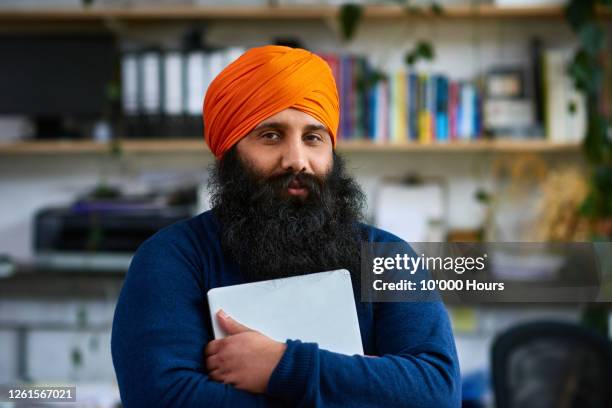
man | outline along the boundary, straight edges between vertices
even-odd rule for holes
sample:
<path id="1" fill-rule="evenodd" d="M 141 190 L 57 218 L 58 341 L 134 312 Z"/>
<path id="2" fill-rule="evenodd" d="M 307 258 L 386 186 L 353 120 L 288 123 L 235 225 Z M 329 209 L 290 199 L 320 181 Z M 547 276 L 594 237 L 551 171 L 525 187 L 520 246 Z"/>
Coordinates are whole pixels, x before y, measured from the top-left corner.
<path id="1" fill-rule="evenodd" d="M 359 222 L 364 196 L 355 182 L 345 174 L 341 158 L 334 153 L 339 117 L 339 105 L 335 82 L 329 66 L 320 58 L 306 50 L 279 46 L 252 48 L 227 67 L 210 85 L 204 103 L 205 140 L 217 159 L 211 181 L 213 210 L 161 230 L 142 245 L 133 258 L 116 308 L 112 336 L 112 356 L 124 406 L 229 407 L 269 406 L 456 407 L 460 405 L 459 370 L 453 338 L 446 312 L 440 303 L 363 303 L 359 297 L 360 242 L 399 242 L 398 237 Z M 221 340 L 213 340 L 205 293 L 211 288 L 259 280 L 338 269 L 351 271 L 365 356 L 348 356 L 320 349 L 317 344 L 290 339 L 280 343 L 220 312 L 216 319 L 229 336 Z"/>

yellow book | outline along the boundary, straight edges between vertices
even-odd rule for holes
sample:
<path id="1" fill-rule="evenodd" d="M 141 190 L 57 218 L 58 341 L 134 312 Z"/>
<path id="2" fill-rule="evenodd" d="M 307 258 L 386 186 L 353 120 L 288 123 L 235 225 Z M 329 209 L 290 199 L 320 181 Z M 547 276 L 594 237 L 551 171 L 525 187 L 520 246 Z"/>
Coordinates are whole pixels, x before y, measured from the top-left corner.
<path id="1" fill-rule="evenodd" d="M 431 116 L 428 111 L 423 110 L 419 114 L 419 142 L 423 143 L 427 143 L 431 142 Z"/>
<path id="2" fill-rule="evenodd" d="M 406 121 L 407 109 L 406 74 L 404 71 L 400 71 L 395 74 L 396 98 L 396 125 L 394 137 L 394 142 L 407 142 L 407 119 Z"/>

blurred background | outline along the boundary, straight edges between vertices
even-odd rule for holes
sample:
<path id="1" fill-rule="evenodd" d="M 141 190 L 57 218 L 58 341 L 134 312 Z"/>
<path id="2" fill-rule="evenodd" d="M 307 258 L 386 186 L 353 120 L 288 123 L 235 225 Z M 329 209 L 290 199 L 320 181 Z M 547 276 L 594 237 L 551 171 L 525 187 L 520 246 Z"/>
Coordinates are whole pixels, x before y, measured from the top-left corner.
<path id="1" fill-rule="evenodd" d="M 338 149 L 368 196 L 367 220 L 410 241 L 452 241 L 457 242 L 610 241 L 612 237 L 612 151 L 610 139 L 612 111 L 612 11 L 608 0 L 373 1 L 307 0 L 0 0 L 0 384 L 76 384 L 80 407 L 112 407 L 120 404 L 110 353 L 110 331 L 115 303 L 133 252 L 143 240 L 165 225 L 209 209 L 206 181 L 213 159 L 204 142 L 201 117 L 203 96 L 212 78 L 247 48 L 273 43 L 308 48 L 328 61 L 336 77 L 342 108 Z M 512 303 L 449 307 L 461 363 L 464 407 L 612 407 L 608 387 L 612 382 L 611 319 L 609 304 Z"/>

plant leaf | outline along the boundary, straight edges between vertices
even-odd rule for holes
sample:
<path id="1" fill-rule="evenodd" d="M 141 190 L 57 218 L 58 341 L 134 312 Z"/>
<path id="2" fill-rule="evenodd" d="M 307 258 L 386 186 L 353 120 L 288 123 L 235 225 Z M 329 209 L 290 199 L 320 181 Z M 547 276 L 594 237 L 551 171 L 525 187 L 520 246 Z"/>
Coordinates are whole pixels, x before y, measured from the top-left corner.
<path id="1" fill-rule="evenodd" d="M 434 49 L 431 43 L 427 41 L 422 40 L 418 42 L 416 49 L 416 55 L 421 58 L 428 60 L 432 60 L 434 58 L 435 54 Z"/>
<path id="2" fill-rule="evenodd" d="M 478 189 L 475 193 L 475 199 L 480 203 L 485 204 L 489 204 L 491 201 L 491 195 L 485 190 L 481 188 L 482 189 Z"/>
<path id="3" fill-rule="evenodd" d="M 565 15 L 566 19 L 572 28 L 576 31 L 585 24 L 589 22 L 589 21 L 593 21 L 595 12 L 594 10 L 595 0 L 570 0 L 565 9 Z"/>
<path id="4" fill-rule="evenodd" d="M 581 49 L 577 52 L 567 68 L 567 72 L 573 80 L 576 89 L 584 91 L 591 95 L 597 94 L 601 85 L 602 77 L 603 73 L 596 59 L 585 51 Z"/>
<path id="5" fill-rule="evenodd" d="M 579 208 L 579 214 L 583 216 L 591 218 L 595 217 L 597 213 L 595 192 L 591 188 L 591 190 L 581 204 Z"/>
<path id="6" fill-rule="evenodd" d="M 441 5 L 438 2 L 434 1 L 431 5 L 431 10 L 433 14 L 437 16 L 441 16 L 443 13 L 443 9 Z"/>
<path id="7" fill-rule="evenodd" d="M 599 190 L 608 192 L 612 192 L 612 166 L 608 165 L 602 165 L 597 167 L 596 166 L 594 177 L 594 184 Z"/>
<path id="8" fill-rule="evenodd" d="M 363 12 L 363 8 L 361 5 L 352 3 L 346 3 L 341 5 L 339 16 L 339 22 L 341 27 L 343 39 L 348 41 L 348 40 L 352 39 L 362 18 Z"/>
<path id="9" fill-rule="evenodd" d="M 593 56 L 597 54 L 603 49 L 604 45 L 604 37 L 602 29 L 597 25 L 593 22 L 589 22 L 580 27 L 578 34 L 582 47 L 587 53 Z"/>
<path id="10" fill-rule="evenodd" d="M 611 147 L 610 142 L 607 138 L 606 120 L 598 115 L 597 107 L 591 107 L 587 105 L 588 118 L 586 135 L 583 144 L 583 148 L 589 160 L 590 161 L 595 164 L 600 164 L 606 160 L 610 161 L 611 155 Z"/>
<path id="11" fill-rule="evenodd" d="M 409 66 L 413 66 L 415 64 L 416 60 L 416 58 L 413 52 L 408 52 L 405 56 L 404 61 L 405 59 L 405 63 Z"/>

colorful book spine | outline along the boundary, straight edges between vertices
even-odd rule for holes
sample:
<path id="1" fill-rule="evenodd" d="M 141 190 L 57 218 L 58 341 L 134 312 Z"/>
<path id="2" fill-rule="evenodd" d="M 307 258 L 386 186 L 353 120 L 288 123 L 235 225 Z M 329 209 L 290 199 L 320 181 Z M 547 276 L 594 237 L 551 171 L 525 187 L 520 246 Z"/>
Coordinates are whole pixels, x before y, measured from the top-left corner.
<path id="1" fill-rule="evenodd" d="M 451 81 L 449 89 L 449 116 L 450 138 L 452 141 L 457 140 L 458 136 L 458 131 L 457 124 L 459 108 L 459 100 L 458 96 L 459 92 L 459 87 L 457 81 Z"/>
<path id="2" fill-rule="evenodd" d="M 400 71 L 394 73 L 392 81 L 392 90 L 393 98 L 391 107 L 392 111 L 392 129 L 391 138 L 392 142 L 399 143 L 405 142 L 407 139 L 406 112 L 407 112 L 406 97 L 406 76 L 404 72 Z"/>
<path id="3" fill-rule="evenodd" d="M 429 75 L 427 83 L 427 108 L 429 125 L 429 137 L 428 141 L 430 142 L 436 140 L 436 123 L 435 119 L 436 107 L 436 86 L 437 84 L 435 75 Z"/>
<path id="4" fill-rule="evenodd" d="M 445 142 L 449 140 L 448 107 L 449 92 L 448 87 L 448 81 L 446 77 L 439 75 L 436 78 L 436 108 L 435 112 L 436 134 L 436 141 Z"/>
<path id="5" fill-rule="evenodd" d="M 408 111 L 407 113 L 408 117 L 407 121 L 408 133 L 408 137 L 410 141 L 417 141 L 419 133 L 418 118 L 418 77 L 416 73 L 410 72 L 408 75 L 408 81 L 407 79 L 408 87 Z"/>
<path id="6" fill-rule="evenodd" d="M 340 102 L 340 112 L 339 135 L 341 139 L 365 139 L 380 142 L 400 143 L 408 141 L 423 143 L 469 140 L 479 137 L 482 133 L 482 93 L 473 81 L 452 81 L 446 75 L 421 72 L 399 70 L 387 73 L 387 77 L 374 82 L 372 78 L 375 72 L 364 56 L 345 55 L 332 53 L 318 54 L 329 64 L 336 81 Z"/>
<path id="7" fill-rule="evenodd" d="M 419 99 L 418 106 L 419 136 L 418 140 L 422 143 L 427 143 L 431 142 L 431 116 L 429 108 L 430 89 L 428 76 L 422 73 L 419 77 L 419 84 L 418 89 Z"/>
<path id="8" fill-rule="evenodd" d="M 389 141 L 390 128 L 389 123 L 389 103 L 390 99 L 389 84 L 389 80 L 380 80 L 377 85 L 377 107 L 378 105 L 377 114 L 377 129 L 376 140 L 380 142 L 385 142 Z"/>
<path id="9" fill-rule="evenodd" d="M 340 110 L 340 115 L 339 134 L 342 139 L 348 139 L 350 135 L 350 98 L 349 94 L 350 84 L 350 78 L 348 74 L 350 73 L 350 59 L 346 56 L 341 56 L 339 60 L 339 77 L 337 83 L 339 84 L 340 92 L 339 96 L 341 109 Z"/>

